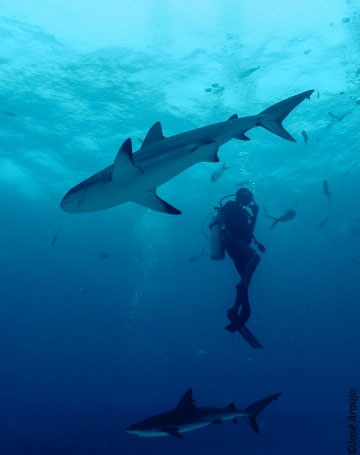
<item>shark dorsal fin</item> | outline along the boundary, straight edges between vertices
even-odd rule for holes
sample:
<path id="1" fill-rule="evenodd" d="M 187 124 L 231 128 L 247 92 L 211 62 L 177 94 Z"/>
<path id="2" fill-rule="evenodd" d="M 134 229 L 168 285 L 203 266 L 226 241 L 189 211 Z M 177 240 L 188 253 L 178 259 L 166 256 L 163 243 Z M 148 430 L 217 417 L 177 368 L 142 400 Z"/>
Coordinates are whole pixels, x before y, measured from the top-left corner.
<path id="1" fill-rule="evenodd" d="M 238 117 L 238 115 L 236 114 L 234 114 L 228 118 L 228 122 L 230 120 L 237 119 Z"/>
<path id="2" fill-rule="evenodd" d="M 142 174 L 143 170 L 134 163 L 132 151 L 132 143 L 129 137 L 122 145 L 119 150 L 114 162 L 112 173 L 112 180 L 119 180 L 123 176 L 132 172 L 130 171 L 134 171 L 138 174 Z"/>
<path id="3" fill-rule="evenodd" d="M 230 403 L 228 406 L 228 408 L 233 409 L 235 409 L 235 404 L 234 403 Z"/>
<path id="4" fill-rule="evenodd" d="M 193 408 L 194 406 L 194 401 L 192 397 L 192 389 L 188 389 L 183 396 L 179 402 L 177 406 L 177 409 L 180 410 L 188 410 Z"/>
<path id="5" fill-rule="evenodd" d="M 163 135 L 162 130 L 161 124 L 160 122 L 156 122 L 149 130 L 142 144 L 141 149 L 148 146 L 153 143 L 165 139 Z"/>

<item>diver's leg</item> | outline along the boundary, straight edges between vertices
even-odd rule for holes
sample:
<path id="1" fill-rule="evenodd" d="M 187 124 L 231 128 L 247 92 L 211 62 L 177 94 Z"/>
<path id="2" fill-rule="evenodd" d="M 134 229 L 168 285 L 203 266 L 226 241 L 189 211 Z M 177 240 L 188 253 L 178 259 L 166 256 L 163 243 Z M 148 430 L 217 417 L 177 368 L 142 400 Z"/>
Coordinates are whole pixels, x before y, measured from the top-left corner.
<path id="1" fill-rule="evenodd" d="M 234 323 L 238 320 L 238 313 L 240 308 L 243 304 L 246 299 L 247 292 L 247 288 L 243 287 L 242 282 L 236 286 L 236 296 L 235 301 L 233 305 L 227 312 L 227 316 L 230 321 Z"/>
<path id="2" fill-rule="evenodd" d="M 260 260 L 260 256 L 257 253 L 253 252 L 249 257 L 247 263 L 246 263 L 244 271 L 242 275 L 242 280 L 241 285 L 245 287 L 246 288 L 248 288 L 252 277 Z"/>

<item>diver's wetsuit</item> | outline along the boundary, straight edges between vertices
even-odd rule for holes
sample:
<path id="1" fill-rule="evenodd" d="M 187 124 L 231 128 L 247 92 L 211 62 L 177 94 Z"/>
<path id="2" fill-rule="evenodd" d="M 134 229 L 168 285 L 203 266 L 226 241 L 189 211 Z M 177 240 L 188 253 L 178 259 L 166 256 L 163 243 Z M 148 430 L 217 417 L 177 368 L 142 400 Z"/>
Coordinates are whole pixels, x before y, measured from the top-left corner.
<path id="1" fill-rule="evenodd" d="M 250 308 L 248 296 L 248 288 L 253 274 L 261 258 L 250 245 L 254 237 L 253 233 L 259 208 L 254 202 L 249 205 L 250 212 L 241 204 L 235 201 L 229 201 L 222 207 L 220 211 L 225 228 L 223 232 L 223 241 L 225 249 L 234 262 L 236 268 L 241 277 L 241 282 L 237 286 L 237 294 L 235 302 L 233 306 L 228 312 L 228 316 L 231 321 L 235 325 L 234 329 L 244 326 L 250 316 Z M 241 306 L 241 312 L 237 314 Z"/>

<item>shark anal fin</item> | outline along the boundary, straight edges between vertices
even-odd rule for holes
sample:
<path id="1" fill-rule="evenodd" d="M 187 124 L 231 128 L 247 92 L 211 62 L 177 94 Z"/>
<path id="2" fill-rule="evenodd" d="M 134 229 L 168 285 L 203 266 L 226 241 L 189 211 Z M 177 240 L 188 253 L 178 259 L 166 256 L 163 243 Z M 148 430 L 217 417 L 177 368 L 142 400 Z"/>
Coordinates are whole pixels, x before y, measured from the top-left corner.
<path id="1" fill-rule="evenodd" d="M 184 438 L 177 428 L 167 427 L 165 427 L 161 429 L 161 431 L 177 438 L 183 440 L 181 439 L 185 439 Z"/>
<path id="2" fill-rule="evenodd" d="M 112 180 L 118 180 L 125 176 L 130 174 L 137 175 L 141 175 L 145 172 L 134 163 L 132 151 L 132 143 L 129 137 L 122 145 L 119 150 L 116 157 L 113 165 L 112 176 Z"/>
<path id="3" fill-rule="evenodd" d="M 177 215 L 182 213 L 180 211 L 165 201 L 160 198 L 156 193 L 155 188 L 142 194 L 131 200 L 138 204 L 151 209 L 159 212 Z"/>
<path id="4" fill-rule="evenodd" d="M 221 424 L 222 422 L 222 420 L 221 419 L 217 419 L 211 422 L 214 424 Z"/>
<path id="5" fill-rule="evenodd" d="M 238 119 L 238 115 L 236 114 L 234 114 L 228 118 L 228 121 L 235 119 Z"/>
<path id="6" fill-rule="evenodd" d="M 238 423 L 238 419 L 237 418 L 233 418 L 235 419 L 232 419 L 233 423 L 237 424 Z"/>
<path id="7" fill-rule="evenodd" d="M 141 149 L 150 145 L 155 142 L 161 141 L 162 140 L 166 138 L 163 136 L 161 124 L 160 122 L 156 122 L 149 130 L 142 144 Z"/>

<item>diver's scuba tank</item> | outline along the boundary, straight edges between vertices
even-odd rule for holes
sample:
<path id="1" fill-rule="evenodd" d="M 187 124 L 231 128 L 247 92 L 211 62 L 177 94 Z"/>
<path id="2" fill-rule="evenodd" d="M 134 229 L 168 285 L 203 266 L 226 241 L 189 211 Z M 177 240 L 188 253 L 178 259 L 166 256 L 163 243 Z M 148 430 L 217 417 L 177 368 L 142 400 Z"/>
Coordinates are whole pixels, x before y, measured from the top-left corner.
<path id="1" fill-rule="evenodd" d="M 223 243 L 222 222 L 220 213 L 216 212 L 213 216 L 209 225 L 210 233 L 211 231 L 210 248 L 210 255 L 211 259 L 216 260 L 223 260 L 225 256 L 225 248 Z"/>

